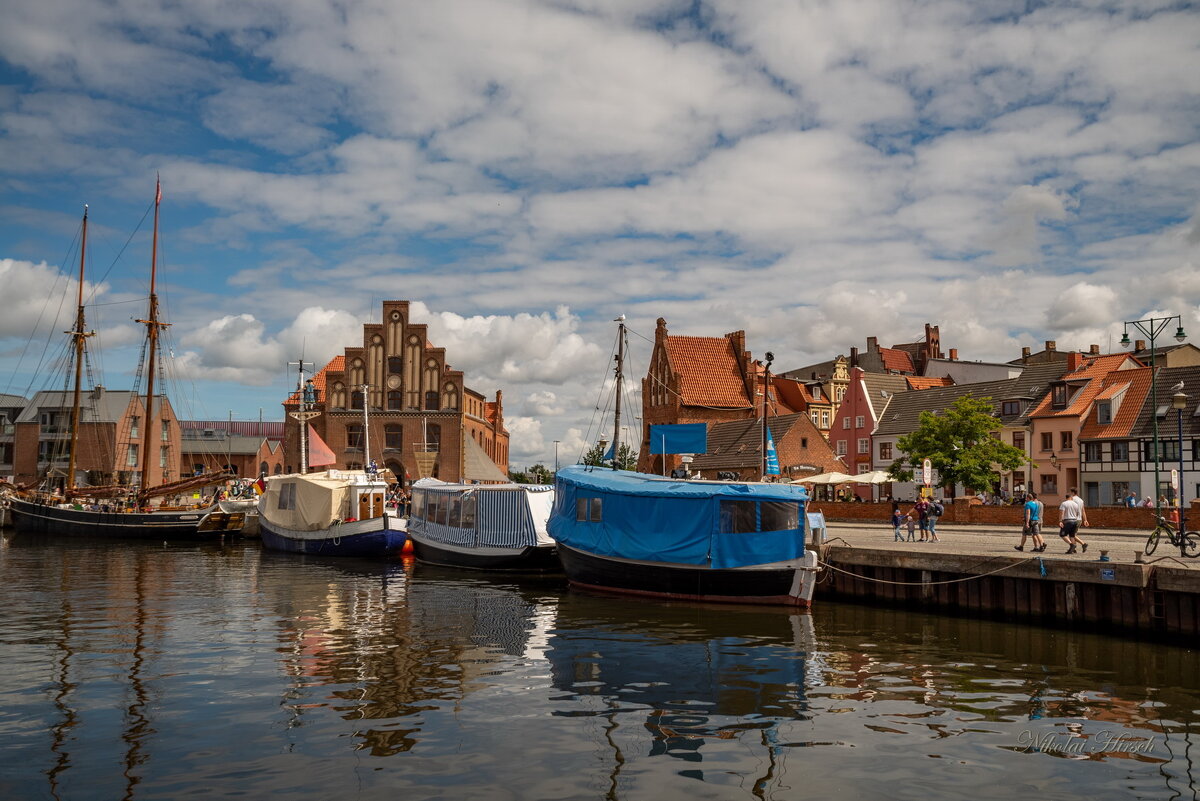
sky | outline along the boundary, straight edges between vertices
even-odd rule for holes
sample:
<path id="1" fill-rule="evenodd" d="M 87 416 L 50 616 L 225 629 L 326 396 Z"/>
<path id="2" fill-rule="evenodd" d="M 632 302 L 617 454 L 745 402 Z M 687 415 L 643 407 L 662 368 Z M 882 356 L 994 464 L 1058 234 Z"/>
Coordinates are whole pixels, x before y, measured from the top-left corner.
<path id="1" fill-rule="evenodd" d="M 22 395 L 57 386 L 50 367 L 71 320 L 82 204 L 90 204 L 86 289 L 97 380 L 114 389 L 132 382 L 147 290 L 154 177 L 161 174 L 160 275 L 176 407 L 185 418 L 279 420 L 298 358 L 321 364 L 361 340 L 361 324 L 379 321 L 383 299 L 406 300 L 471 388 L 490 396 L 503 389 L 513 466 L 571 461 L 600 434 L 618 314 L 630 328 L 626 408 L 635 407 L 659 316 L 674 334 L 716 336 L 742 329 L 755 358 L 771 350 L 780 371 L 827 359 L 877 336 L 883 345 L 917 341 L 929 321 L 963 360 L 1009 360 L 1051 338 L 1062 348 L 1116 347 L 1126 321 L 1174 314 L 1200 339 L 1200 10 L 1184 2 L 1113 2 L 689 0 L 214 0 L 0 1 L 0 391 Z"/>

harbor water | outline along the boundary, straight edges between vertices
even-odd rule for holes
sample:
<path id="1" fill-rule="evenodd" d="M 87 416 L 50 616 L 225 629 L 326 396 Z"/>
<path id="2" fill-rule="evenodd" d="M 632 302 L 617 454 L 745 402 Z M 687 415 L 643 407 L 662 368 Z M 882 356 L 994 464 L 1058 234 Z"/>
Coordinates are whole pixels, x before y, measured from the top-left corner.
<path id="1" fill-rule="evenodd" d="M 253 542 L 205 546 L 28 539 L 9 534 L 0 543 L 0 799 L 362 798 L 617 799 L 1195 798 L 1200 780 L 1200 656 L 1191 648 L 1057 629 L 821 601 L 810 613 L 610 598 L 570 591 L 560 578 L 511 578 L 456 572 L 400 560 L 388 564 L 264 553 Z"/>

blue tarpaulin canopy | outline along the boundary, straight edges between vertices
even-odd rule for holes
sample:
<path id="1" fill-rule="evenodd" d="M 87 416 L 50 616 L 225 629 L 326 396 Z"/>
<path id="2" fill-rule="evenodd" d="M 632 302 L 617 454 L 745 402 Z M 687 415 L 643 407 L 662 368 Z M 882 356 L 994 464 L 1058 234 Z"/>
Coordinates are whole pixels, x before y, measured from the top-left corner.
<path id="1" fill-rule="evenodd" d="M 644 561 L 727 568 L 766 564 L 800 558 L 804 553 L 804 506 L 808 496 L 800 486 L 785 484 L 745 484 L 722 482 L 678 481 L 645 474 L 572 465 L 557 472 L 555 505 L 547 529 L 556 541 L 592 554 Z"/>
<path id="2" fill-rule="evenodd" d="M 678 454 L 685 453 L 702 454 L 707 452 L 707 425 L 703 423 L 692 424 L 654 425 L 650 426 L 650 454 Z"/>

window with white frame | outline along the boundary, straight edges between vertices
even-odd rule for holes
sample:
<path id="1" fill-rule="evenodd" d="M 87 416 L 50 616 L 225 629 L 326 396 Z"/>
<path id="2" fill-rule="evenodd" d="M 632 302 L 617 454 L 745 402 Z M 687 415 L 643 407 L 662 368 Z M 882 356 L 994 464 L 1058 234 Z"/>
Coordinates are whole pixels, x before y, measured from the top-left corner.
<path id="1" fill-rule="evenodd" d="M 860 428 L 864 427 L 864 415 L 857 415 L 855 418 L 855 427 Z"/>
<path id="2" fill-rule="evenodd" d="M 857 453 L 861 454 L 865 454 L 869 453 L 869 438 L 858 438 L 857 443 Z"/>
<path id="3" fill-rule="evenodd" d="M 847 453 L 847 440 L 841 439 L 836 441 L 836 454 L 839 456 L 845 456 Z"/>
<path id="4" fill-rule="evenodd" d="M 843 429 L 848 431 L 851 427 L 851 421 L 849 416 L 843 417 Z"/>

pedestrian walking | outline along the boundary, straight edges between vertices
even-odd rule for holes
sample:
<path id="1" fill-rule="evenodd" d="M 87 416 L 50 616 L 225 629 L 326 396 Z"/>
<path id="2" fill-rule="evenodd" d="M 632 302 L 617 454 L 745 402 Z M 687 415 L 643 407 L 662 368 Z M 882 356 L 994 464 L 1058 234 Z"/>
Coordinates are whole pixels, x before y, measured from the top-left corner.
<path id="1" fill-rule="evenodd" d="M 916 522 L 910 514 L 905 516 L 905 522 L 907 529 L 907 540 L 910 542 L 916 542 L 915 538 Z"/>
<path id="2" fill-rule="evenodd" d="M 937 536 L 936 527 L 938 520 L 944 513 L 944 507 L 941 502 L 931 497 L 929 500 L 928 519 L 927 520 L 928 528 L 932 542 L 940 542 L 940 538 Z"/>
<path id="3" fill-rule="evenodd" d="M 1027 538 L 1032 538 L 1032 552 L 1043 552 L 1046 547 L 1041 531 L 1044 505 L 1037 497 L 1036 492 L 1029 492 L 1024 507 L 1024 522 L 1020 545 L 1013 547 L 1019 551 L 1023 551 Z"/>
<path id="4" fill-rule="evenodd" d="M 913 507 L 909 514 L 916 514 L 920 533 L 920 542 L 927 542 L 929 538 L 928 525 L 930 505 L 927 499 L 921 498 Z"/>
<path id="5" fill-rule="evenodd" d="M 1066 496 L 1060 506 L 1060 536 L 1069 546 L 1066 554 L 1073 554 L 1077 552 L 1077 546 L 1081 547 L 1085 554 L 1088 544 L 1078 537 L 1078 531 L 1081 525 L 1085 527 L 1089 526 L 1082 500 L 1078 497 L 1076 488 L 1072 487 L 1067 491 Z"/>

